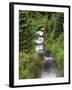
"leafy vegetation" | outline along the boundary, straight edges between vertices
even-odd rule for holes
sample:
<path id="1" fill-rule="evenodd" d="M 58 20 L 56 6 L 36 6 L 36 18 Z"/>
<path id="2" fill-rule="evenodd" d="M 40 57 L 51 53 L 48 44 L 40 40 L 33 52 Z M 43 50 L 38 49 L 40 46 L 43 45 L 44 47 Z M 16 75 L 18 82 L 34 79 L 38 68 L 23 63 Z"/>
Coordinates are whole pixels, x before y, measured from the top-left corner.
<path id="1" fill-rule="evenodd" d="M 41 69 L 42 65 L 43 65 L 43 61 L 41 59 L 35 51 L 35 41 L 34 41 L 37 37 L 36 32 L 40 25 L 44 27 L 45 29 L 44 33 L 45 33 L 44 37 L 45 51 L 50 51 L 52 54 L 54 58 L 54 62 L 58 65 L 58 69 L 60 74 L 58 75 L 63 76 L 64 76 L 64 31 L 63 27 L 64 21 L 64 14 L 61 12 L 48 12 L 32 11 L 26 11 L 20 10 L 19 13 L 19 77 L 20 79 L 37 78 Z"/>
<path id="2" fill-rule="evenodd" d="M 56 13 L 52 14 L 50 19 L 48 21 L 46 25 L 46 30 L 45 41 L 45 45 L 46 49 L 45 47 L 46 50 L 50 50 L 53 55 L 54 59 L 55 57 L 55 62 L 58 66 L 58 68 L 60 72 L 60 76 L 63 76 L 64 74 L 64 30 L 63 29 L 64 17 L 63 13 Z"/>
<path id="3" fill-rule="evenodd" d="M 20 73 L 19 78 L 21 79 L 25 79 L 28 78 L 26 79 L 31 78 L 37 78 L 43 64 L 43 62 L 39 56 L 33 53 L 32 54 L 30 53 L 26 54 L 24 53 L 20 53 L 19 58 L 19 71 L 20 71 L 19 75 Z"/>

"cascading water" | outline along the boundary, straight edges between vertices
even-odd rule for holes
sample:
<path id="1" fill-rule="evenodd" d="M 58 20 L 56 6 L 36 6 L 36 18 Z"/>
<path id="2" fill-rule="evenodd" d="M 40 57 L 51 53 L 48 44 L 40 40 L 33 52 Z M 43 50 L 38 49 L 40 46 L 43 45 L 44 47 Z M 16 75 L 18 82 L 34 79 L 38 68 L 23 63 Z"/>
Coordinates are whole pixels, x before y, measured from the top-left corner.
<path id="1" fill-rule="evenodd" d="M 35 41 L 36 43 L 36 52 L 39 53 L 43 53 L 44 51 L 44 41 L 43 34 L 45 34 L 41 31 L 37 31 L 38 37 Z"/>
<path id="2" fill-rule="evenodd" d="M 43 66 L 39 76 L 39 78 L 44 78 L 57 77 L 57 72 L 56 65 L 52 62 L 53 60 L 52 56 L 51 56 L 48 54 L 46 54 L 48 53 L 44 51 L 44 28 L 43 28 L 38 31 L 37 32 L 38 38 L 35 40 L 36 44 L 36 52 L 40 55 L 41 55 L 45 63 Z"/>

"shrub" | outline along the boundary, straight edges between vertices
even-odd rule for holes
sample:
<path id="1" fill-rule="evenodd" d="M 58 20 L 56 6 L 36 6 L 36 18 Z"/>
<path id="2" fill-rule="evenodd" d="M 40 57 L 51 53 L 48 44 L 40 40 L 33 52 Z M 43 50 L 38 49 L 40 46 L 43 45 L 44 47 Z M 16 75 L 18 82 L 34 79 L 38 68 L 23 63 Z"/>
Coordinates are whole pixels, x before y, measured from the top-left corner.
<path id="1" fill-rule="evenodd" d="M 26 54 L 24 53 L 20 53 L 19 56 L 19 78 L 21 79 L 25 79 L 36 78 L 38 75 L 41 69 L 43 63 L 39 56 L 35 53 L 30 53 Z"/>

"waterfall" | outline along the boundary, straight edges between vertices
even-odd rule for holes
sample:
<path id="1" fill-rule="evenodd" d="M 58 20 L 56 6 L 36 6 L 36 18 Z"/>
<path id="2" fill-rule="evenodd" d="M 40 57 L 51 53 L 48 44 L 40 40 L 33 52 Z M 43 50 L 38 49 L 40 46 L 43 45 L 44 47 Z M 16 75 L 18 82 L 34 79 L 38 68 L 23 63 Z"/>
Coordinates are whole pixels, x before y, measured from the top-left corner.
<path id="1" fill-rule="evenodd" d="M 48 53 L 50 52 L 46 52 L 44 48 L 44 31 L 40 30 L 39 31 L 38 30 L 36 34 L 38 35 L 38 36 L 36 40 L 35 39 L 36 44 L 36 48 L 35 48 L 37 53 L 39 54 L 44 61 L 45 63 L 42 68 L 41 73 L 40 71 L 40 76 L 38 77 L 43 78 L 48 78 L 57 77 L 57 71 L 56 66 L 52 61 L 55 59 Z M 43 30 L 44 30 L 44 29 L 43 28 Z"/>
<path id="2" fill-rule="evenodd" d="M 44 53 L 44 39 L 43 35 L 44 35 L 43 31 L 37 31 L 38 38 L 35 40 L 36 44 L 36 52 L 39 53 Z"/>

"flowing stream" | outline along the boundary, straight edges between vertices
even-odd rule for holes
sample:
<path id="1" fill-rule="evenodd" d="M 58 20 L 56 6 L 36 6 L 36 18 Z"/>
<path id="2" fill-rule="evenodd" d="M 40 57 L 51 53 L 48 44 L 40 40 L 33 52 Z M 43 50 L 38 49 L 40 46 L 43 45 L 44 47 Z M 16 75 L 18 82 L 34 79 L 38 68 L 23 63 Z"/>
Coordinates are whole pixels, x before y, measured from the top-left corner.
<path id="1" fill-rule="evenodd" d="M 49 56 L 49 53 L 44 50 L 44 39 L 43 35 L 44 37 L 43 33 L 44 35 L 43 31 L 40 31 L 40 30 L 36 33 L 38 34 L 38 38 L 35 40 L 36 44 L 36 51 L 40 56 L 41 54 L 41 57 L 44 61 L 44 66 L 43 64 L 42 69 L 39 75 L 39 78 L 51 78 L 49 77 L 53 78 L 51 77 L 57 77 L 58 75 L 57 68 L 55 64 L 54 65 L 53 60 L 54 60 L 50 54 Z"/>
<path id="2" fill-rule="evenodd" d="M 39 76 L 41 78 L 48 78 L 57 77 L 58 75 L 57 68 L 55 64 L 51 61 L 45 61 L 45 64 L 43 66 Z"/>

